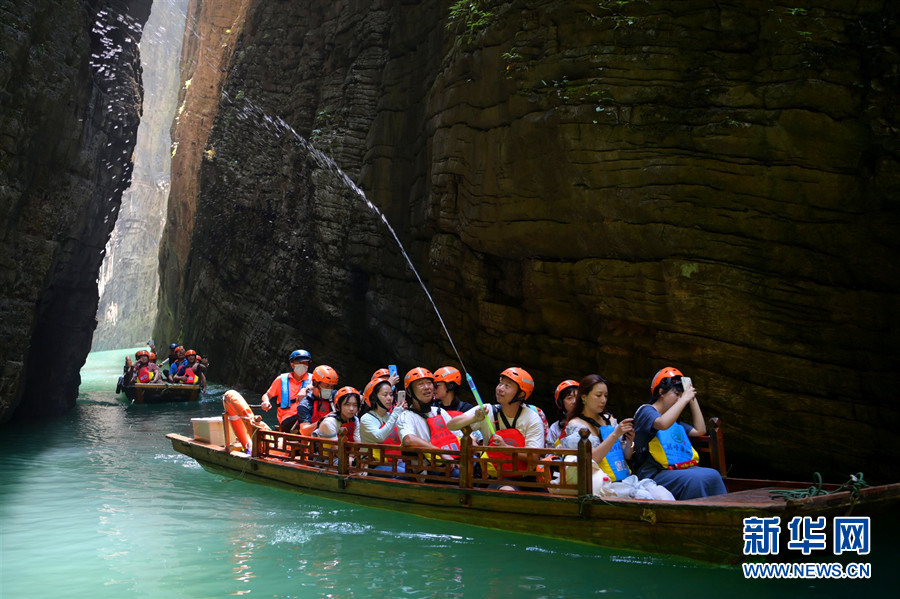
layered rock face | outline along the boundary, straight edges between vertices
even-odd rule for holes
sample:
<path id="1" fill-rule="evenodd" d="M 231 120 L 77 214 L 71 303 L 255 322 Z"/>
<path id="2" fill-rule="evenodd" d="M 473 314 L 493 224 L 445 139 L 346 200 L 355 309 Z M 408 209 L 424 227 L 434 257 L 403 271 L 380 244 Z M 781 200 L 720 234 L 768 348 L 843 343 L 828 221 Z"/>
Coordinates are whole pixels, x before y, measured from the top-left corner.
<path id="1" fill-rule="evenodd" d="M 535 2 L 483 3 L 484 13 L 448 17 L 447 4 L 399 2 L 260 3 L 252 8 L 232 60 L 212 132 L 185 177 L 199 176 L 199 198 L 178 194 L 169 210 L 191 214 L 191 227 L 163 239 L 165 276 L 156 338 L 189 340 L 209 352 L 223 379 L 262 390 L 281 369 L 288 351 L 301 346 L 342 372 L 342 384 L 364 385 L 372 370 L 394 360 L 404 367 L 463 362 L 488 396 L 499 371 L 515 362 L 536 376 L 536 402 L 550 411 L 552 390 L 560 380 L 598 371 L 611 380 L 610 411 L 623 418 L 648 398 L 650 378 L 661 366 L 674 365 L 693 377 L 706 415 L 722 417 L 735 474 L 808 476 L 813 469 L 838 478 L 863 469 L 871 478 L 891 478 L 891 460 L 900 456 L 888 428 L 900 411 L 887 397 L 897 364 L 898 243 L 891 233 L 898 211 L 898 9 L 892 3 L 812 1 L 793 9 L 762 2 Z M 351 188 L 306 150 L 291 128 L 332 158 L 388 218 L 425 281 L 459 351 L 457 355 L 386 227 Z"/>
<path id="2" fill-rule="evenodd" d="M 2 219 L 0 313 L 0 369 L 0 422 L 14 415 L 36 417 L 59 414 L 75 405 L 81 369 L 90 348 L 98 300 L 97 279 L 104 248 L 117 216 L 121 195 L 130 180 L 132 150 L 142 102 L 138 45 L 151 0 L 112 1 L 4 2 L 0 7 L 0 202 Z"/>
<path id="3" fill-rule="evenodd" d="M 143 113 L 137 133 L 131 185 L 123 196 L 121 207 L 114 231 L 107 245 L 99 282 L 100 299 L 92 348 L 96 351 L 144 344 L 151 333 L 156 314 L 158 289 L 159 241 L 163 228 L 170 184 L 171 128 L 181 85 L 180 68 L 181 51 L 188 0 L 156 0 L 143 32 L 140 49 L 144 90 Z"/>

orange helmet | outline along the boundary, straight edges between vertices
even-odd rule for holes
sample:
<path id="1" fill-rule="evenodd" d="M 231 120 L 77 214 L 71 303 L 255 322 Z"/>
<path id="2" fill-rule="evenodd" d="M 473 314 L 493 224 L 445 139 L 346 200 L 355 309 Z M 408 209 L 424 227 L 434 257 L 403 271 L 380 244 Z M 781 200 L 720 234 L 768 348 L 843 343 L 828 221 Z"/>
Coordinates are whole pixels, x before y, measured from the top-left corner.
<path id="1" fill-rule="evenodd" d="M 434 372 L 434 382 L 454 383 L 457 385 L 462 385 L 462 377 L 460 371 L 453 367 L 446 366 L 438 369 Z"/>
<path id="2" fill-rule="evenodd" d="M 534 383 L 533 379 L 529 373 L 520 367 L 510 367 L 503 371 L 501 375 L 513 380 L 524 394 L 522 401 L 528 400 L 534 388 Z"/>
<path id="3" fill-rule="evenodd" d="M 339 378 L 336 370 L 329 366 L 325 365 L 320 365 L 314 369 L 312 376 L 312 381 L 315 383 L 325 384 L 335 386 L 339 383 Z"/>
<path id="4" fill-rule="evenodd" d="M 665 367 L 657 372 L 655 376 L 653 377 L 651 385 L 651 395 L 655 392 L 656 388 L 661 384 L 664 379 L 675 377 L 682 377 L 683 375 L 679 370 L 673 367 Z"/>
<path id="5" fill-rule="evenodd" d="M 339 410 L 343 402 L 347 400 L 351 396 L 355 395 L 357 397 L 357 401 L 359 404 L 359 400 L 360 392 L 355 388 L 350 386 L 346 386 L 339 389 L 335 395 L 335 404 Z"/>
<path id="6" fill-rule="evenodd" d="M 190 349 L 186 351 L 185 356 L 188 357 L 193 355 L 194 356 L 198 355 L 197 354 L 196 350 Z"/>
<path id="7" fill-rule="evenodd" d="M 386 368 L 382 368 L 377 370 L 373 373 L 371 378 L 372 380 L 380 378 L 389 378 L 390 374 L 390 370 Z"/>
<path id="8" fill-rule="evenodd" d="M 370 408 L 375 408 L 375 400 L 376 388 L 382 383 L 390 384 L 387 378 L 383 377 L 379 378 L 374 378 L 365 386 L 363 393 L 363 399 Z M 390 406 L 382 406 L 386 409 L 390 409 Z"/>
<path id="9" fill-rule="evenodd" d="M 154 352 L 150 352 L 149 357 L 151 362 L 156 360 L 156 355 Z"/>
<path id="10" fill-rule="evenodd" d="M 576 388 L 580 385 L 577 381 L 569 379 L 562 382 L 557 386 L 554 397 L 556 405 L 561 409 L 563 409 L 563 401 L 566 396 L 570 388 Z"/>
<path id="11" fill-rule="evenodd" d="M 434 381 L 434 376 L 432 372 L 425 368 L 421 367 L 415 367 L 406 374 L 404 378 L 404 388 L 407 389 L 411 386 L 413 382 L 423 379 L 428 379 Z"/>
<path id="12" fill-rule="evenodd" d="M 135 353 L 135 358 L 138 359 L 143 356 L 145 356 L 149 358 L 150 354 L 147 350 L 140 350 Z"/>

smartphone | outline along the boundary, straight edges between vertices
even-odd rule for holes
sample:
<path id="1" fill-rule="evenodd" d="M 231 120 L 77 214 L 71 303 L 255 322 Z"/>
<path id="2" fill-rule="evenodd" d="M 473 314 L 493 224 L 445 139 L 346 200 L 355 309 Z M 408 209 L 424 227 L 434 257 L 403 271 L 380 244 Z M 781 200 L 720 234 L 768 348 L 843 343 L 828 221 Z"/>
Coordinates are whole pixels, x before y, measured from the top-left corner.
<path id="1" fill-rule="evenodd" d="M 392 364 L 390 365 L 389 366 L 389 372 L 391 377 L 396 377 L 397 375 L 397 366 Z"/>
<path id="2" fill-rule="evenodd" d="M 405 402 L 405 398 L 406 392 L 403 390 L 397 392 L 397 398 L 395 404 L 395 405 L 399 405 L 404 403 Z"/>
<path id="3" fill-rule="evenodd" d="M 685 391 L 689 390 L 688 389 L 693 387 L 691 378 L 690 377 L 682 376 L 681 380 L 682 386 Z"/>

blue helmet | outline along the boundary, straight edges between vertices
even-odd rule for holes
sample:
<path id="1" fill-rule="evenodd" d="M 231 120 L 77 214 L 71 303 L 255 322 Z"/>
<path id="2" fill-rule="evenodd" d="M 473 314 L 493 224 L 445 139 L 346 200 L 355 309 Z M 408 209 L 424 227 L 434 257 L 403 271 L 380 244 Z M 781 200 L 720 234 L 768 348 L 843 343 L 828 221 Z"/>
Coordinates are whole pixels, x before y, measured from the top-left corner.
<path id="1" fill-rule="evenodd" d="M 294 350 L 290 355 L 289 362 L 300 361 L 311 361 L 311 356 L 309 352 L 305 350 Z"/>

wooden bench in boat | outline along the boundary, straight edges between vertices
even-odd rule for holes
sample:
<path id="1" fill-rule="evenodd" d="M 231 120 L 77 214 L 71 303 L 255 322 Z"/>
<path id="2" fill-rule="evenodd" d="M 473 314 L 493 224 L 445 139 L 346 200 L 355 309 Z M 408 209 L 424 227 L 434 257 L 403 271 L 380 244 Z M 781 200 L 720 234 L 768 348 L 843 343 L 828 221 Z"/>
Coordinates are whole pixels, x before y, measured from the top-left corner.
<path id="1" fill-rule="evenodd" d="M 252 456 L 345 476 L 374 476 L 409 482 L 451 485 L 464 489 L 481 488 L 501 484 L 513 485 L 525 491 L 583 496 L 593 494 L 591 446 L 588 440 L 588 431 L 583 429 L 578 448 L 572 450 L 539 448 L 491 447 L 492 458 L 488 458 L 482 445 L 473 445 L 468 434 L 462 436 L 460 450 L 439 452 L 395 446 L 349 442 L 344 429 L 337 441 L 267 430 L 255 430 Z M 690 438 L 703 462 L 726 476 L 723 433 L 719 418 L 711 418 L 708 425 L 708 435 Z M 407 472 L 398 472 L 395 457 L 399 450 L 406 465 Z M 226 446 L 230 444 L 230 428 L 225 420 Z M 489 463 L 500 478 L 489 477 Z M 560 467 L 568 457 L 565 467 Z M 387 467 L 379 471 L 375 467 Z M 391 451 L 394 456 L 384 454 Z"/>

